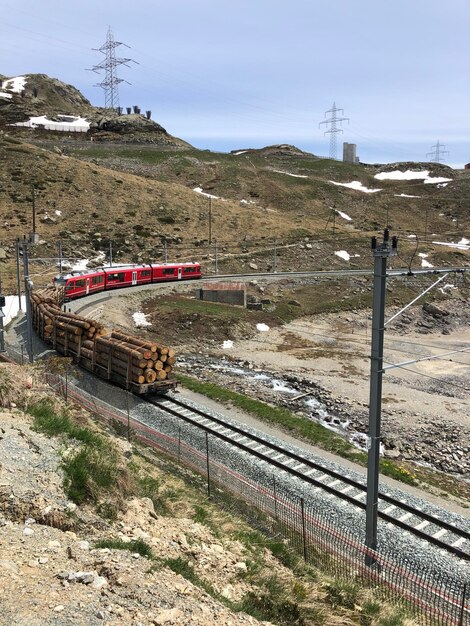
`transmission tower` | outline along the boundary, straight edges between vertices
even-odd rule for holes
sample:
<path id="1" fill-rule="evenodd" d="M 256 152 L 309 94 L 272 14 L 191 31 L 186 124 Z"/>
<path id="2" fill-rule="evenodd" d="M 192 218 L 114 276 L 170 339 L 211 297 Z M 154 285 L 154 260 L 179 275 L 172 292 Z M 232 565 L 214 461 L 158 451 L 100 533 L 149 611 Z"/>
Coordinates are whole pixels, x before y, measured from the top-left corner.
<path id="1" fill-rule="evenodd" d="M 436 144 L 431 147 L 432 152 L 427 153 L 426 157 L 431 157 L 429 161 L 439 163 L 444 160 L 442 155 L 449 155 L 449 152 L 444 149 L 446 146 L 442 144 L 438 140 Z"/>
<path id="2" fill-rule="evenodd" d="M 105 77 L 103 81 L 94 86 L 101 87 L 105 93 L 105 108 L 110 108 L 115 109 L 119 107 L 119 97 L 118 84 L 122 82 L 130 83 L 122 79 L 117 76 L 117 65 L 124 65 L 128 66 L 129 62 L 138 63 L 130 58 L 116 58 L 115 50 L 118 46 L 123 45 L 129 48 L 125 43 L 115 41 L 110 26 L 108 29 L 106 41 L 99 49 L 92 49 L 105 55 L 105 59 L 100 63 L 92 67 L 91 70 L 99 74 L 103 69 L 105 72 Z"/>
<path id="3" fill-rule="evenodd" d="M 329 157 L 336 160 L 337 152 L 337 144 L 336 135 L 344 131 L 336 125 L 345 121 L 349 122 L 349 118 L 342 117 L 338 117 L 337 113 L 341 112 L 343 115 L 345 110 L 337 108 L 335 103 L 333 103 L 332 109 L 325 112 L 325 118 L 328 114 L 332 114 L 330 118 L 323 121 L 319 124 L 319 128 L 324 124 L 331 124 L 330 128 L 323 134 L 330 134 L 330 142 Z"/>

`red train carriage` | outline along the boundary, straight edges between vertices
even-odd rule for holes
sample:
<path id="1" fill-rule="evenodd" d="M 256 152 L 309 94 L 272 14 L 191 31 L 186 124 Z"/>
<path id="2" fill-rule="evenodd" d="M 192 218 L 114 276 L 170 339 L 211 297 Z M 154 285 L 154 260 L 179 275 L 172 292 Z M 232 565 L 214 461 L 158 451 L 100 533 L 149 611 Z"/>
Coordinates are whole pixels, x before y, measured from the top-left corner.
<path id="1" fill-rule="evenodd" d="M 201 268 L 199 263 L 191 262 L 186 263 L 163 264 L 152 264 L 152 282 L 174 281 L 179 280 L 184 280 L 201 278 Z"/>
<path id="2" fill-rule="evenodd" d="M 160 282 L 184 280 L 201 278 L 201 268 L 199 263 L 189 263 L 126 265 L 116 266 L 87 271 L 77 271 L 55 277 L 53 282 L 56 286 L 64 288 L 64 300 L 67 301 L 101 291 L 144 284 Z"/>

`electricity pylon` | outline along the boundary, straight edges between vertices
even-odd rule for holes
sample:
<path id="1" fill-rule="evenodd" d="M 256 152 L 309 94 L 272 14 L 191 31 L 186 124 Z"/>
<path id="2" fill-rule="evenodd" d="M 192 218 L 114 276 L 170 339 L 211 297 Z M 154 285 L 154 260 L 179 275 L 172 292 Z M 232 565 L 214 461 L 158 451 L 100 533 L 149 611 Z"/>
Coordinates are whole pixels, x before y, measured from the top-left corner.
<path id="1" fill-rule="evenodd" d="M 331 127 L 323 134 L 330 134 L 330 144 L 329 157 L 336 160 L 337 152 L 336 135 L 343 132 L 342 128 L 337 128 L 337 123 L 342 123 L 344 120 L 349 122 L 349 118 L 343 117 L 338 117 L 337 113 L 341 112 L 343 115 L 345 110 L 337 108 L 335 102 L 334 102 L 332 107 L 333 108 L 325 112 L 325 116 L 331 112 L 331 117 L 323 121 L 319 124 L 319 129 L 322 124 L 331 124 Z"/>
<path id="2" fill-rule="evenodd" d="M 429 161 L 439 163 L 444 160 L 442 155 L 449 155 L 449 152 L 443 149 L 447 146 L 441 144 L 440 144 L 439 139 L 436 144 L 431 147 L 432 152 L 427 153 L 426 157 L 431 157 Z"/>
<path id="3" fill-rule="evenodd" d="M 105 77 L 103 81 L 94 86 L 101 87 L 105 93 L 105 108 L 110 108 L 115 109 L 119 107 L 119 97 L 118 84 L 122 82 L 130 83 L 122 79 L 117 76 L 117 65 L 124 65 L 128 66 L 129 62 L 138 63 L 131 58 L 116 58 L 115 51 L 116 47 L 123 45 L 129 48 L 125 43 L 115 41 L 110 26 L 107 33 L 106 43 L 97 49 L 93 49 L 105 55 L 105 59 L 99 64 L 92 67 L 91 71 L 98 73 L 103 70 L 105 71 Z"/>

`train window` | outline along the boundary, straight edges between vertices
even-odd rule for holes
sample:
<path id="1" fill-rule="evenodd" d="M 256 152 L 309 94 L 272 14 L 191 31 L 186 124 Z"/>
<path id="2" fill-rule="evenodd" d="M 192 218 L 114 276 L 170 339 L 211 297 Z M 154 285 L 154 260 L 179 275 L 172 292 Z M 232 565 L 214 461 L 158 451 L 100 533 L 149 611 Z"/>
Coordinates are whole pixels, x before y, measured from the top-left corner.
<path id="1" fill-rule="evenodd" d="M 68 291 L 73 290 L 75 286 L 75 283 L 73 282 L 69 282 L 66 286 L 65 290 Z"/>
<path id="2" fill-rule="evenodd" d="M 184 268 L 184 273 L 193 273 L 197 270 L 193 267 L 186 267 L 188 268 Z"/>
<path id="3" fill-rule="evenodd" d="M 141 277 L 147 277 L 151 275 L 151 270 L 143 270 L 141 273 Z"/>
<path id="4" fill-rule="evenodd" d="M 124 273 L 122 272 L 118 273 L 114 273 L 108 274 L 108 281 L 115 281 L 124 282 Z"/>
<path id="5" fill-rule="evenodd" d="M 101 276 L 96 276 L 92 277 L 92 285 L 94 285 L 101 284 L 103 281 L 103 277 Z"/>
<path id="6" fill-rule="evenodd" d="M 163 271 L 163 275 L 173 275 L 175 271 L 175 269 L 173 268 L 164 268 Z"/>
<path id="7" fill-rule="evenodd" d="M 75 281 L 75 286 L 78 287 L 85 287 L 85 279 L 80 279 Z"/>

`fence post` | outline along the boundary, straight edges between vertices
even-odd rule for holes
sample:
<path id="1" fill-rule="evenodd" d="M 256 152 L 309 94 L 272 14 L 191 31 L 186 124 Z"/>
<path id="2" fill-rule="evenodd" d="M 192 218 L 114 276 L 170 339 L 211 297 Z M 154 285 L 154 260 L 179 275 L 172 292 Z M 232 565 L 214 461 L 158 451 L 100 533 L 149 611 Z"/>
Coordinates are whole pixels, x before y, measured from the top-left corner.
<path id="1" fill-rule="evenodd" d="M 276 481 L 274 473 L 273 476 L 273 488 L 274 508 L 274 512 L 275 518 L 277 522 L 279 521 L 277 505 L 277 498 Z"/>
<path id="2" fill-rule="evenodd" d="M 462 595 L 462 603 L 460 613 L 459 622 L 459 626 L 463 626 L 464 625 L 464 621 L 465 605 L 466 599 L 467 583 L 464 583 Z"/>
<path id="3" fill-rule="evenodd" d="M 303 547 L 303 551 L 304 561 L 307 562 L 308 558 L 307 552 L 306 531 L 305 511 L 304 506 L 304 500 L 305 499 L 301 498 L 301 504 L 302 526 Z"/>
<path id="4" fill-rule="evenodd" d="M 68 396 L 68 371 L 66 367 L 65 372 L 65 403 L 67 406 Z"/>
<path id="5" fill-rule="evenodd" d="M 131 439 L 130 430 L 130 415 L 129 396 L 129 392 L 130 391 L 126 390 L 126 398 L 127 418 L 127 438 L 129 443 Z"/>
<path id="6" fill-rule="evenodd" d="M 181 460 L 181 427 L 179 424 L 178 429 L 178 462 L 182 461 Z"/>
<path id="7" fill-rule="evenodd" d="M 207 480 L 207 488 L 208 498 L 211 498 L 210 479 L 210 473 L 209 452 L 209 442 L 208 433 L 206 430 L 205 434 L 206 442 L 206 458 Z"/>

